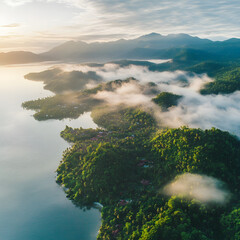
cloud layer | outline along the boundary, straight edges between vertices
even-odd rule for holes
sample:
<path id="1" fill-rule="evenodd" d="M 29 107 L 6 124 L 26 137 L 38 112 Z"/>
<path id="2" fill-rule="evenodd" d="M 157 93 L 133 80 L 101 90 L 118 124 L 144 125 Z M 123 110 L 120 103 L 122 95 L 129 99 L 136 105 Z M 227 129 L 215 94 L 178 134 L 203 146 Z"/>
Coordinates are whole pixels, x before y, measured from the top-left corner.
<path id="1" fill-rule="evenodd" d="M 107 33 L 115 33 L 118 28 L 118 34 L 120 29 L 125 30 L 120 32 L 125 32 L 138 34 L 143 33 L 143 29 L 149 29 L 149 31 L 156 31 L 167 34 L 167 33 L 184 32 L 194 34 L 199 34 L 207 36 L 215 35 L 216 37 L 219 35 L 238 35 L 239 37 L 238 29 L 240 18 L 239 14 L 240 6 L 238 1 L 234 0 L 226 0 L 220 1 L 216 0 L 212 1 L 202 1 L 198 0 L 194 1 L 186 0 L 177 1 L 161 0 L 150 0 L 152 1 L 138 0 L 129 1 L 125 0 L 121 1 L 97 0 L 5 0 L 4 2 L 11 6 L 17 6 L 32 2 L 33 3 L 37 2 L 62 4 L 80 9 L 81 13 L 73 19 L 77 20 L 73 24 L 81 26 L 84 29 L 99 30 L 95 32 Z M 88 20 L 81 24 L 80 23 L 83 19 L 83 17 Z M 109 31 L 103 28 L 108 26 Z"/>
<path id="2" fill-rule="evenodd" d="M 16 23 L 11 23 L 13 24 L 1 25 L 0 26 L 0 27 L 9 28 L 21 27 L 20 26 L 20 24 Z"/>
<path id="3" fill-rule="evenodd" d="M 186 173 L 187 174 L 180 175 L 173 181 L 165 186 L 163 190 L 163 193 L 169 196 L 180 196 L 189 199 L 195 199 L 203 203 L 213 203 L 222 204 L 226 202 L 229 198 L 229 192 L 228 192 L 222 188 L 223 183 L 215 178 L 203 175 L 194 174 Z"/>
<path id="4" fill-rule="evenodd" d="M 23 5 L 27 3 L 34 2 L 31 0 L 4 0 L 4 3 L 10 6 L 13 6 L 14 7 Z"/>
<path id="5" fill-rule="evenodd" d="M 95 97 L 97 99 L 103 100 L 107 102 L 108 104 L 116 106 L 122 104 L 124 104 L 128 106 L 137 106 L 141 105 L 145 107 L 155 108 L 153 103 L 151 101 L 151 96 L 145 95 L 144 92 L 145 89 L 142 86 L 135 82 L 131 82 L 129 83 L 123 84 L 122 87 L 118 88 L 114 92 L 108 91 L 102 91 L 96 94 Z"/>
<path id="6" fill-rule="evenodd" d="M 182 0 L 178 1 L 168 0 L 155 0 L 147 1 L 143 0 L 119 1 L 115 0 L 111 1 L 107 0 L 4 0 L 0 5 L 0 9 L 7 5 L 9 8 L 17 7 L 18 9 L 12 18 L 26 26 L 25 33 L 31 31 L 31 36 L 35 38 L 38 32 L 44 33 L 47 37 L 44 41 L 53 41 L 52 34 L 56 35 L 60 38 L 94 40 L 114 40 L 120 37 L 131 38 L 151 32 L 158 32 L 165 35 L 172 33 L 186 33 L 199 36 L 205 38 L 218 39 L 224 39 L 234 37 L 240 37 L 239 32 L 239 27 L 240 17 L 239 13 L 240 7 L 239 1 L 235 0 L 223 0 L 203 1 L 197 0 L 193 1 L 189 0 Z M 8 15 L 5 18 L 9 18 L 9 13 L 13 10 L 8 8 L 0 14 L 5 14 L 7 9 Z M 47 18 L 48 24 L 44 23 Z M 43 22 L 41 26 L 41 19 Z"/>
<path id="7" fill-rule="evenodd" d="M 168 112 L 161 112 L 151 100 L 151 96 L 143 95 L 143 92 L 137 88 L 137 86 L 131 84 L 123 87 L 112 93 L 108 92 L 104 92 L 96 96 L 97 98 L 104 99 L 110 103 L 114 104 L 119 103 L 124 103 L 130 105 L 136 105 L 141 103 L 148 108 L 153 109 L 155 116 L 161 125 L 169 127 L 179 127 L 185 125 L 198 128 L 206 129 L 214 127 L 227 131 L 240 137 L 240 127 L 239 123 L 240 115 L 240 92 L 237 91 L 232 94 L 222 95 L 210 95 L 204 96 L 199 93 L 204 84 L 213 80 L 204 74 L 202 75 L 190 74 L 182 71 L 168 72 L 154 72 L 150 71 L 145 67 L 131 65 L 123 68 L 116 64 L 106 64 L 102 67 L 76 66 L 66 66 L 65 70 L 80 70 L 84 72 L 93 71 L 104 80 L 108 81 L 133 77 L 143 83 L 153 82 L 157 84 L 160 91 L 164 91 L 171 92 L 175 94 L 184 96 L 180 100 L 178 106 L 170 108 Z"/>
<path id="8" fill-rule="evenodd" d="M 84 8 L 86 13 L 95 12 L 96 20 L 90 19 L 92 29 L 98 29 L 102 32 L 107 32 L 100 27 L 103 26 L 107 26 L 111 33 L 113 31 L 138 34 L 144 34 L 147 28 L 149 32 L 156 31 L 164 34 L 175 33 L 187 33 L 204 37 L 215 37 L 217 38 L 221 36 L 239 36 L 238 29 L 240 18 L 239 14 L 240 6 L 238 1 L 232 0 L 228 1 L 226 0 L 220 1 L 216 0 L 212 1 L 202 1 L 198 0 L 194 1 L 188 0 L 175 1 L 163 0 L 150 0 L 152 1 L 139 0 L 129 1 L 125 0 L 121 1 L 97 0 L 89 0 L 85 1 L 81 0 L 59 0 L 58 2 L 69 4 L 80 8 Z M 79 19 L 81 21 L 81 15 Z"/>

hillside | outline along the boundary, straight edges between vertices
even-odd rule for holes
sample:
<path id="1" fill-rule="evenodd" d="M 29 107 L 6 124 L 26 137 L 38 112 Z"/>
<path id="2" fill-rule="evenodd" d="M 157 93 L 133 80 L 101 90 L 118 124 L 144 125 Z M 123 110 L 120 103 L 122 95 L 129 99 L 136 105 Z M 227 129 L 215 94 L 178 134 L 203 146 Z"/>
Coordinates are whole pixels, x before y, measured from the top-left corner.
<path id="1" fill-rule="evenodd" d="M 231 39 L 224 41 L 212 41 L 208 39 L 203 39 L 185 34 L 171 34 L 164 36 L 157 33 L 153 33 L 129 40 L 121 39 L 116 41 L 87 43 L 82 41 L 68 41 L 46 52 L 40 54 L 36 54 L 29 52 L 18 52 L 0 53 L 0 64 L 12 64 L 36 62 L 47 61 L 82 62 L 101 62 L 125 59 L 171 59 L 175 59 L 183 61 L 194 61 L 198 62 L 204 60 L 226 61 L 231 60 L 238 61 L 240 58 L 240 39 Z"/>
<path id="2" fill-rule="evenodd" d="M 165 36 L 155 33 L 150 33 L 152 34 L 145 35 L 135 39 L 127 40 L 122 39 L 117 41 L 107 42 L 100 42 L 86 43 L 82 41 L 74 42 L 76 41 L 70 41 L 56 47 L 45 53 L 41 54 L 41 56 L 58 60 L 93 61 L 106 61 L 129 58 L 136 59 L 160 58 L 165 59 L 173 58 L 179 55 L 182 50 L 187 52 L 195 50 L 195 59 L 201 60 L 204 54 L 204 59 L 224 60 L 232 58 L 237 59 L 239 58 L 240 48 L 240 39 L 231 39 L 224 41 L 217 41 L 215 42 L 207 39 L 203 39 L 185 34 L 170 34 Z M 197 51 L 199 51 L 200 58 L 198 59 Z"/>

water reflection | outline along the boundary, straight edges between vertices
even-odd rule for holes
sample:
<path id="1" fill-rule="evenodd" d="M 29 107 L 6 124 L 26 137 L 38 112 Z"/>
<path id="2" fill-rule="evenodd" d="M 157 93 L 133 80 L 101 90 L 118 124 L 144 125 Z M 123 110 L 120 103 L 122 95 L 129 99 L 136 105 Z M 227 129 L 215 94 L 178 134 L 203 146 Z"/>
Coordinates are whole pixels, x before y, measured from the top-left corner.
<path id="1" fill-rule="evenodd" d="M 59 133 L 68 125 L 74 127 L 97 127 L 92 121 L 89 113 L 84 114 L 81 118 L 71 121 L 56 121 L 52 120 L 44 122 L 35 121 L 32 116 L 33 112 L 21 109 L 21 102 L 51 95 L 53 94 L 48 91 L 42 90 L 42 83 L 31 82 L 23 79 L 24 74 L 35 71 L 40 71 L 46 68 L 46 66 L 39 67 L 35 66 L 26 66 L 24 67 L 0 68 L 0 176 L 0 234 L 1 240 L 87 240 L 96 239 L 97 231 L 100 225 L 100 214 L 98 210 L 94 210 L 84 212 L 78 209 L 65 197 L 65 193 L 62 190 L 55 182 L 55 171 L 59 163 L 63 150 L 67 148 L 68 144 L 60 138 Z"/>

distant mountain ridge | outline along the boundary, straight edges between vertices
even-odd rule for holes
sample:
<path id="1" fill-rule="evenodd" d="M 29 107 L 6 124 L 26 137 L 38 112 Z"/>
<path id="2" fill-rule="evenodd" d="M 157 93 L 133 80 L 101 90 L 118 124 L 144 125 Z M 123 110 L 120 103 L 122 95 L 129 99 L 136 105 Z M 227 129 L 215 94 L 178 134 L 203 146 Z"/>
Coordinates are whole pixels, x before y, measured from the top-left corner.
<path id="1" fill-rule="evenodd" d="M 101 61 L 101 60 L 106 61 L 119 59 L 134 58 L 142 58 L 146 59 L 153 56 L 156 58 L 162 58 L 165 52 L 159 52 L 157 50 L 164 50 L 174 48 L 194 48 L 212 43 L 212 41 L 207 39 L 202 39 L 185 34 L 172 34 L 165 36 L 156 33 L 152 33 L 132 40 L 125 40 L 123 39 L 115 41 L 109 42 L 101 42 L 103 43 L 96 42 L 88 44 L 84 42 L 80 41 L 78 42 L 70 41 L 63 44 L 54 48 L 47 52 L 42 54 L 42 56 L 47 57 L 51 57 L 57 59 L 74 59 L 79 60 L 90 61 L 94 60 Z M 140 56 L 136 51 L 138 49 L 144 49 L 145 53 Z M 158 52 L 158 56 L 154 53 Z"/>
<path id="2" fill-rule="evenodd" d="M 40 54 L 36 54 L 28 52 L 20 52 L 0 53 L 0 64 L 11 64 L 44 61 L 54 61 L 90 62 L 100 62 L 124 59 L 139 59 L 146 60 L 150 58 L 163 59 L 175 58 L 183 61 L 184 59 L 191 60 L 191 58 L 196 59 L 213 60 L 215 59 L 220 60 L 240 59 L 240 39 L 234 38 L 223 41 L 212 41 L 208 39 L 202 39 L 198 37 L 194 37 L 187 34 L 171 34 L 164 36 L 157 33 L 152 33 L 128 40 L 122 39 L 116 41 L 87 43 L 82 41 L 68 41 L 46 52 Z"/>
<path id="3" fill-rule="evenodd" d="M 22 64 L 29 63 L 46 61 L 48 59 L 46 59 L 42 56 L 37 54 L 31 53 L 33 52 L 21 51 L 14 51 L 12 52 L 4 53 L 0 53 L 0 65 L 17 64 Z"/>

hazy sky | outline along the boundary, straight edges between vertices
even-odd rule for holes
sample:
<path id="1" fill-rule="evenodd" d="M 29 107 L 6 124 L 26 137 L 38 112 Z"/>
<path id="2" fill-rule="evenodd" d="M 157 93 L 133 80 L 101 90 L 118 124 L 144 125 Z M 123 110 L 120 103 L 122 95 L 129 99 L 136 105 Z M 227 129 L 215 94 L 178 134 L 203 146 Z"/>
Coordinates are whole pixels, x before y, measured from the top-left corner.
<path id="1" fill-rule="evenodd" d="M 31 50 L 36 52 L 43 51 L 70 39 L 92 41 L 99 41 L 112 40 L 122 38 L 131 38 L 152 32 L 157 32 L 162 34 L 177 33 L 186 33 L 216 40 L 221 40 L 233 37 L 240 37 L 240 0 L 140 0 L 123 0 L 119 1 L 113 0 L 0 0 L 0 51 L 6 51 L 14 49 L 18 49 Z"/>

